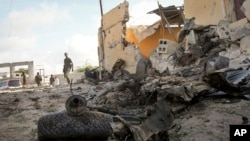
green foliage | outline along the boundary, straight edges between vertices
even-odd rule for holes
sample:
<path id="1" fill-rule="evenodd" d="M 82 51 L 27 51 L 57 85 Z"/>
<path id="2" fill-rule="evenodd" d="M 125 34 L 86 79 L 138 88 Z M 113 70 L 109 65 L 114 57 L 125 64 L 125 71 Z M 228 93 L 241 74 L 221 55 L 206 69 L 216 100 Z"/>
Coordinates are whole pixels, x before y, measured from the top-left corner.
<path id="1" fill-rule="evenodd" d="M 19 68 L 19 69 L 14 72 L 16 73 L 20 73 L 25 72 L 23 73 L 28 74 L 28 69 L 26 68 Z"/>
<path id="2" fill-rule="evenodd" d="M 76 72 L 85 72 L 86 68 L 89 68 L 91 70 L 97 68 L 97 66 L 93 66 L 90 64 L 86 62 L 85 65 L 81 66 L 77 66 L 76 68 Z"/>

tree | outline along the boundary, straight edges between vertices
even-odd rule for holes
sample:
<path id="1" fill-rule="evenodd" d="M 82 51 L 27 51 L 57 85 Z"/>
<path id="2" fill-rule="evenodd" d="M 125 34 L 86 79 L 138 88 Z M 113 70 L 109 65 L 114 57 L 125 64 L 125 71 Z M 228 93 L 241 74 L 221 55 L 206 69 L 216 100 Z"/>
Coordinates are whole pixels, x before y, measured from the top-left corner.
<path id="1" fill-rule="evenodd" d="M 85 72 L 86 68 L 90 69 L 91 70 L 97 68 L 97 66 L 92 66 L 91 64 L 87 64 L 87 63 L 83 66 L 79 66 L 76 68 L 76 72 Z"/>
<path id="2" fill-rule="evenodd" d="M 16 73 L 20 73 L 25 72 L 23 73 L 28 74 L 28 69 L 26 68 L 19 68 L 19 69 L 14 72 Z"/>

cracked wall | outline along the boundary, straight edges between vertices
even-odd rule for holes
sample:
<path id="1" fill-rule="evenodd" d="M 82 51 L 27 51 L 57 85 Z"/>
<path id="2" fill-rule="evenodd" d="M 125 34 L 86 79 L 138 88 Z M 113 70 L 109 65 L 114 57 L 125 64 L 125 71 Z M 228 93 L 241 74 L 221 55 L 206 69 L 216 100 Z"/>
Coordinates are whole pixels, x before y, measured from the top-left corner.
<path id="1" fill-rule="evenodd" d="M 234 21 L 235 20 L 235 16 L 233 12 L 232 11 L 234 10 L 233 3 L 235 1 L 231 0 L 188 0 L 184 0 L 184 9 L 185 17 L 189 19 L 193 17 L 195 17 L 196 18 L 195 23 L 199 25 L 205 25 L 212 24 L 217 25 L 219 21 L 223 19 L 232 20 Z"/>
<path id="2" fill-rule="evenodd" d="M 129 2 L 125 1 L 124 2 L 120 4 L 102 16 L 102 24 L 101 31 L 99 31 L 99 56 L 100 66 L 104 69 L 111 71 L 113 66 L 118 59 L 122 59 L 125 60 L 126 64 L 125 69 L 129 71 L 130 72 L 135 72 L 135 66 L 137 54 L 135 45 L 128 45 L 125 38 L 126 36 L 126 22 L 127 22 L 129 18 L 128 9 L 128 3 Z"/>
<path id="3" fill-rule="evenodd" d="M 135 73 L 136 65 L 140 57 L 144 57 L 149 58 L 153 50 L 158 47 L 159 39 L 167 39 L 175 41 L 175 38 L 170 33 L 167 28 L 162 26 L 161 22 L 159 21 L 154 24 L 150 26 L 138 26 L 126 28 L 126 23 L 129 19 L 128 3 L 129 2 L 125 1 L 108 12 L 103 15 L 102 20 L 102 25 L 99 31 L 99 64 L 101 68 L 106 70 L 111 71 L 113 66 L 118 59 L 122 59 L 126 62 L 125 69 L 131 73 Z M 172 29 L 177 37 L 178 32 L 180 31 L 181 27 L 174 27 Z"/>

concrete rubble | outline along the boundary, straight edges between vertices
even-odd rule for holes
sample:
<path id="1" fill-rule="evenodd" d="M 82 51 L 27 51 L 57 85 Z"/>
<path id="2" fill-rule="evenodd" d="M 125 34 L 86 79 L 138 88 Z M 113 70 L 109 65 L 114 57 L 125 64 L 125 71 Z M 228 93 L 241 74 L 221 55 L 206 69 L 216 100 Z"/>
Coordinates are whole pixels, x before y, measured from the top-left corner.
<path id="1" fill-rule="evenodd" d="M 112 115 L 114 120 L 111 124 L 113 130 L 113 134 L 107 141 L 168 141 L 174 138 L 173 134 L 177 134 L 181 128 L 181 123 L 176 123 L 175 119 L 182 111 L 189 113 L 189 105 L 196 104 L 204 104 L 202 100 L 206 98 L 218 98 L 218 96 L 222 96 L 230 98 L 231 102 L 239 99 L 250 100 L 250 57 L 249 59 L 250 51 L 250 1 L 248 0 L 242 5 L 242 11 L 244 11 L 246 18 L 232 23 L 231 21 L 222 20 L 216 25 L 199 25 L 195 24 L 195 18 L 186 19 L 183 28 L 179 34 L 178 42 L 176 43 L 166 39 L 159 41 L 159 46 L 154 50 L 149 58 L 140 58 L 136 65 L 136 70 L 134 74 L 130 73 L 124 69 L 125 62 L 121 59 L 113 60 L 113 67 L 109 66 L 113 71 L 102 70 L 100 73 L 97 67 L 92 70 L 86 68 L 85 77 L 79 84 L 72 84 L 70 90 L 73 95 L 82 95 L 87 101 L 87 106 L 90 111 L 97 111 Z M 205 117 L 203 122 L 210 122 L 209 117 Z M 190 112 L 186 119 L 193 118 Z M 81 88 L 82 84 L 88 87 L 87 89 Z M 244 124 L 249 124 L 245 116 Z M 113 45 L 111 42 L 110 49 Z M 169 133 L 171 131 L 171 138 Z M 199 105 L 198 107 L 204 108 Z"/>
<path id="2" fill-rule="evenodd" d="M 249 0 L 242 5 L 242 10 L 245 14 L 246 18 L 233 22 L 222 20 L 216 25 L 199 25 L 195 24 L 195 18 L 185 19 L 184 25 L 179 34 L 177 43 L 171 41 L 166 39 L 159 40 L 159 45 L 151 54 L 149 58 L 142 57 L 137 61 L 135 74 L 125 71 L 124 66 L 127 62 L 122 59 L 113 60 L 113 67 L 111 63 L 108 68 L 112 68 L 112 71 L 102 70 L 100 73 L 98 67 L 92 70 L 86 69 L 85 78 L 81 81 L 85 85 L 89 85 L 90 90 L 86 93 L 82 94 L 81 89 L 74 88 L 76 84 L 71 85 L 70 89 L 72 94 L 82 95 L 87 100 L 87 106 L 90 111 L 99 111 L 113 116 L 113 121 L 111 124 L 113 131 L 113 135 L 107 140 L 112 141 L 168 141 L 170 137 L 169 133 L 174 127 L 176 133 L 180 130 L 181 125 L 176 126 L 175 119 L 179 113 L 186 109 L 189 105 L 197 103 L 202 103 L 202 99 L 220 96 L 229 97 L 232 99 L 241 99 L 250 100 L 250 61 L 249 57 L 250 51 L 249 45 L 250 43 Z M 247 123 L 245 119 L 243 123 Z"/>
<path id="3" fill-rule="evenodd" d="M 246 18 L 233 23 L 223 20 L 217 25 L 200 26 L 195 24 L 195 19 L 187 19 L 187 25 L 181 31 L 179 43 L 173 43 L 170 41 L 166 40 L 167 46 L 160 45 L 157 49 L 153 51 L 149 59 L 142 58 L 137 64 L 136 73 L 132 74 L 126 73 L 126 78 L 122 77 L 119 79 L 111 79 L 103 85 L 101 80 L 97 80 L 97 86 L 99 90 L 95 91 L 95 95 L 89 98 L 89 106 L 90 108 L 114 115 L 117 120 L 114 125 L 114 135 L 113 140 L 156 141 L 161 140 L 168 140 L 168 131 L 171 127 L 175 114 L 186 107 L 184 103 L 193 103 L 200 98 L 221 96 L 237 98 L 249 100 L 250 96 L 249 90 L 250 70 L 249 72 L 250 59 L 248 58 L 250 50 L 249 45 L 250 34 L 249 30 L 250 24 Z M 112 74 L 117 71 L 122 72 L 123 67 L 114 67 Z M 168 115 L 160 115 L 158 112 L 168 113 Z M 87 76 L 86 80 L 92 79 Z M 152 129 L 148 131 L 149 125 Z M 132 115 L 133 118 L 127 118 Z M 184 38 L 187 40 L 183 43 Z M 166 107 L 162 109 L 158 107 Z M 170 111 L 166 111 L 168 107 Z M 154 122 L 161 121 L 161 123 Z"/>
<path id="4" fill-rule="evenodd" d="M 250 5 L 250 1 L 248 0 L 244 1 L 244 2 L 241 8 L 241 9 L 244 13 L 245 15 L 248 19 L 249 21 L 250 19 L 250 8 L 249 10 Z"/>

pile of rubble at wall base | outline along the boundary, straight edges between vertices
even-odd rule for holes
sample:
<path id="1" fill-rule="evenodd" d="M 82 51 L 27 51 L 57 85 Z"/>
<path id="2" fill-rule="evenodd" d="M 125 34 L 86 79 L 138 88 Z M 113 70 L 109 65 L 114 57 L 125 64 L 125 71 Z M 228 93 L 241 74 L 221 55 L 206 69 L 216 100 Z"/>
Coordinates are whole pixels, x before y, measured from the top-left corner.
<path id="1" fill-rule="evenodd" d="M 221 95 L 230 97 L 234 97 L 246 99 L 250 100 L 250 46 L 250 15 L 249 11 L 250 7 L 243 3 L 246 18 L 235 22 L 231 22 L 223 20 L 217 25 L 211 25 L 201 26 L 195 24 L 195 18 L 187 19 L 185 25 L 179 35 L 179 43 L 175 43 L 168 41 L 170 49 L 165 52 L 153 51 L 149 59 L 142 58 L 137 64 L 136 74 L 129 76 L 129 73 L 124 73 L 123 67 L 113 67 L 112 75 L 116 74 L 116 80 L 111 77 L 104 83 L 96 83 L 96 88 L 88 92 L 87 96 L 89 108 L 114 115 L 114 139 L 118 141 L 120 140 L 143 141 L 149 140 L 156 141 L 152 136 L 158 136 L 158 140 L 164 140 L 163 137 L 168 137 L 167 132 L 172 123 L 174 113 L 178 111 L 178 108 L 174 107 L 173 103 L 178 103 L 181 107 L 185 107 L 187 103 L 192 103 L 198 97 L 216 96 Z"/>
<path id="2" fill-rule="evenodd" d="M 246 47 L 243 53 L 241 47 L 245 45 L 242 42 L 246 36 L 233 42 L 230 38 L 221 39 L 218 33 L 217 26 L 212 25 L 206 26 L 197 26 L 196 24 L 186 36 L 193 36 L 196 40 L 195 44 L 190 44 L 188 38 L 185 45 L 180 44 L 173 54 L 158 54 L 154 51 L 150 60 L 143 58 L 137 65 L 136 74 L 129 77 L 127 73 L 125 77 L 117 77 L 117 79 L 109 80 L 104 83 L 96 83 L 96 88 L 88 92 L 87 98 L 90 109 L 114 115 L 114 121 L 112 125 L 114 137 L 112 139 L 118 141 L 124 140 L 139 141 L 144 141 L 149 140 L 156 141 L 155 137 L 157 136 L 158 140 L 168 140 L 168 130 L 171 126 L 174 118 L 175 113 L 185 108 L 187 103 L 192 103 L 197 98 L 202 97 L 222 95 L 231 97 L 250 99 L 249 94 L 250 83 L 249 70 L 250 61 L 249 61 Z M 158 59 L 158 65 L 155 65 L 152 56 L 164 58 L 162 63 L 167 63 L 174 66 L 172 68 L 162 65 Z M 121 68 L 112 73 L 123 72 Z M 157 66 L 161 67 L 159 70 Z"/>
<path id="3" fill-rule="evenodd" d="M 226 94 L 239 97 L 243 97 L 249 99 L 249 76 L 250 72 L 249 69 L 250 61 L 249 63 L 250 53 L 250 27 L 249 18 L 250 14 L 248 6 L 250 2 L 247 1 L 243 4 L 242 8 L 245 13 L 246 18 L 240 20 L 235 22 L 230 22 L 225 20 L 221 20 L 218 25 L 205 25 L 200 26 L 195 24 L 195 18 L 187 19 L 185 24 L 179 35 L 179 46 L 174 53 L 158 53 L 156 49 L 150 57 L 156 70 L 163 72 L 166 70 L 170 70 L 171 76 L 175 76 L 184 77 L 189 80 L 187 82 L 190 86 L 195 81 L 205 82 L 210 87 L 208 90 L 213 88 Z M 191 90 L 182 85 L 185 89 L 182 93 L 182 98 L 186 97 L 186 95 Z M 168 85 L 168 90 L 164 88 L 166 93 L 174 93 L 173 86 Z M 178 46 L 169 44 L 168 47 L 172 48 Z M 176 85 L 176 89 L 179 89 L 180 85 Z M 183 43 L 184 38 L 186 38 L 185 43 Z M 188 101 L 187 97 L 184 101 Z M 164 91 L 161 86 L 161 91 Z"/>

